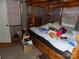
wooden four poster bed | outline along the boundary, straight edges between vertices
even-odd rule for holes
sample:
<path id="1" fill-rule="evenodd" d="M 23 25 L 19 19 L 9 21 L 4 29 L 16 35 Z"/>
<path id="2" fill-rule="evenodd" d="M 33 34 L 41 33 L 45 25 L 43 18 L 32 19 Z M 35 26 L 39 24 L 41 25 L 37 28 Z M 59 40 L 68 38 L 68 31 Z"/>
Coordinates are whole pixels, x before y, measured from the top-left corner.
<path id="1" fill-rule="evenodd" d="M 29 29 L 29 32 L 32 40 L 32 39 L 35 46 L 37 47 L 50 58 L 49 59 L 79 59 L 79 56 L 78 55 L 79 55 L 79 46 L 77 44 L 75 48 L 73 48 L 72 52 L 71 52 L 71 49 L 70 50 L 64 50 L 63 51 L 50 43 L 51 41 L 49 42 L 49 40 L 46 40 L 46 36 L 44 37 L 43 36 L 45 33 L 42 34 L 41 29 L 37 27 L 33 27 L 31 29 L 29 29 L 30 28 L 30 25 L 32 26 L 34 26 L 35 24 L 36 23 L 34 19 L 35 19 L 34 9 L 33 9 L 33 15 L 31 16 L 32 20 L 31 20 L 31 23 L 28 28 Z M 50 6 L 50 8 L 60 8 L 60 7 L 74 7 L 74 6 L 79 6 L 79 1 L 76 1 L 76 0 L 70 0 L 70 1 L 66 1 L 64 2 L 64 1 L 60 2 L 59 3 L 55 1 L 55 2 L 51 2 L 51 4 L 47 3 L 47 0 L 39 0 L 37 1 L 37 0 L 31 0 L 31 1 L 29 1 L 27 0 L 27 7 L 31 5 L 32 7 L 39 6 L 39 7 L 47 7 L 47 6 Z M 38 31 L 37 30 L 39 30 L 41 33 L 38 33 Z M 37 34 L 42 34 L 42 36 Z M 62 20 L 61 21 L 60 24 L 62 23 Z M 61 46 L 61 45 L 58 45 L 58 46 Z M 27 13 L 27 15 L 29 14 Z M 61 14 L 61 16 L 63 15 Z M 68 47 L 70 47 L 69 45 Z M 28 13 L 28 10 L 27 10 Z M 64 45 L 62 44 L 62 45 Z M 53 1 L 53 0 L 52 0 Z M 39 1 L 39 2 L 38 2 Z M 47 8 L 48 9 L 48 8 Z M 62 11 L 63 11 L 63 10 Z M 29 23 L 29 22 L 28 22 Z M 37 22 L 38 23 L 38 22 Z M 37 33 L 36 32 L 37 32 Z M 79 33 L 78 33 L 79 34 Z M 75 38 L 76 39 L 76 38 Z"/>

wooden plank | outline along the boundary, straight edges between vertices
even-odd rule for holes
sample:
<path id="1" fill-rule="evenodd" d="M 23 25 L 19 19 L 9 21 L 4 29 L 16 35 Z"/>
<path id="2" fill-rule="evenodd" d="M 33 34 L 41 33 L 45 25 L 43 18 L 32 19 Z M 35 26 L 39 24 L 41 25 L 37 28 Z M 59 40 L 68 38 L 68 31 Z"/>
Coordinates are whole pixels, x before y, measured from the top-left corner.
<path id="1" fill-rule="evenodd" d="M 41 3 L 37 2 L 35 2 L 29 3 L 32 5 L 41 7 L 45 7 L 50 6 L 51 8 L 55 8 L 66 7 L 72 7 L 79 6 L 79 1 L 77 0 L 69 0 L 71 1 L 67 1 L 63 2 L 65 1 L 59 2 L 49 2 L 51 3 L 47 2 L 39 2 Z"/>

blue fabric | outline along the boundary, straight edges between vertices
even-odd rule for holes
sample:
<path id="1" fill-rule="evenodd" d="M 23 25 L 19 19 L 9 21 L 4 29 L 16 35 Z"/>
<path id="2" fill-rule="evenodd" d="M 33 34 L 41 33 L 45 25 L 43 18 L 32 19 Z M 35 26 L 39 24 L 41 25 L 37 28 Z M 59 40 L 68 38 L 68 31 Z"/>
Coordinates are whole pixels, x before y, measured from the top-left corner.
<path id="1" fill-rule="evenodd" d="M 76 47 L 76 44 L 75 46 L 76 42 L 76 41 L 72 39 L 64 39 L 67 43 L 74 47 Z"/>
<path id="2" fill-rule="evenodd" d="M 47 33 L 48 31 L 48 29 L 44 28 L 39 28 L 39 31 Z"/>

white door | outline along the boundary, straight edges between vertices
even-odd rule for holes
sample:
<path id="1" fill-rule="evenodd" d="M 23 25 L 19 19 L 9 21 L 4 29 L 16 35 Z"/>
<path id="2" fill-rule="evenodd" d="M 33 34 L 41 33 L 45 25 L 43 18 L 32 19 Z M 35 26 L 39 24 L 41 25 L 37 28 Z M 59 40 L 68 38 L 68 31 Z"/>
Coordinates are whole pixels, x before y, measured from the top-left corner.
<path id="1" fill-rule="evenodd" d="M 8 22 L 7 9 L 6 0 L 0 0 L 0 43 L 10 43 L 11 41 L 10 32 Z"/>

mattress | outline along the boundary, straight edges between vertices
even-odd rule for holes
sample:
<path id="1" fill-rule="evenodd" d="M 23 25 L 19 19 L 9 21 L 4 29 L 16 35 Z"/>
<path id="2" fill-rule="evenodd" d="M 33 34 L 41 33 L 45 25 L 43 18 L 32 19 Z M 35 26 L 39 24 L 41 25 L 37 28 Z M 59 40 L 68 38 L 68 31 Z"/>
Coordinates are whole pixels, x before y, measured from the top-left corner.
<path id="1" fill-rule="evenodd" d="M 39 28 L 41 27 L 33 27 L 31 28 L 30 29 L 30 35 L 33 35 L 34 37 L 39 38 L 40 41 L 45 44 L 50 48 L 54 50 L 55 51 L 68 59 L 69 59 L 73 49 L 74 48 L 77 46 L 76 37 L 77 34 L 79 34 L 79 32 L 73 31 L 74 35 L 73 36 L 69 36 L 68 32 L 67 34 L 66 32 L 65 37 L 66 35 L 74 39 L 70 39 L 70 40 L 73 44 L 74 42 L 74 46 L 68 42 L 65 41 L 58 38 L 51 39 L 51 38 L 48 33 L 47 31 L 44 31 Z"/>

